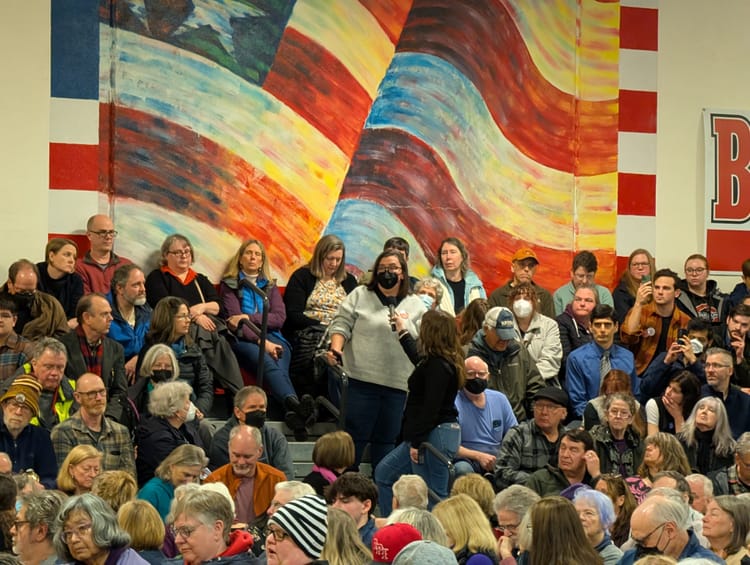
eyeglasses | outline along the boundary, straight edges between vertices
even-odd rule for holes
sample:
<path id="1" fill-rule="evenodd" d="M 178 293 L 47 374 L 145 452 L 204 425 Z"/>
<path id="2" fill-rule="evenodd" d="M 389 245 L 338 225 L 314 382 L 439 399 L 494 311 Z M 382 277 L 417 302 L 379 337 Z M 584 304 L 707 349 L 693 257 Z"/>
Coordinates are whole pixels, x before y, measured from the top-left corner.
<path id="1" fill-rule="evenodd" d="M 655 533 L 658 529 L 663 528 L 666 524 L 666 522 L 663 523 L 656 527 L 650 532 L 646 535 L 639 539 L 638 539 L 631 535 L 631 537 L 636 544 L 641 545 Z M 657 544 L 658 546 L 658 542 L 657 540 Z"/>
<path id="2" fill-rule="evenodd" d="M 704 369 L 718 369 L 727 368 L 731 367 L 731 365 L 715 363 L 705 363 L 704 367 L 706 368 Z"/>
<path id="3" fill-rule="evenodd" d="M 15 520 L 12 524 L 15 529 L 18 530 L 21 525 L 26 524 L 31 522 L 27 520 Z"/>
<path id="4" fill-rule="evenodd" d="M 5 401 L 4 406 L 9 408 L 11 410 L 26 412 L 26 411 L 31 412 L 31 408 L 26 404 L 26 396 L 20 392 L 16 396 Z"/>
<path id="5" fill-rule="evenodd" d="M 70 540 L 72 535 L 74 535 L 80 539 L 90 533 L 92 528 L 92 523 L 75 526 L 68 530 L 64 530 L 61 535 L 61 538 L 64 543 L 68 543 Z"/>
<path id="6" fill-rule="evenodd" d="M 520 524 L 516 523 L 517 524 L 498 524 L 497 529 L 498 530 L 502 532 L 509 531 L 516 531 Z"/>
<path id="7" fill-rule="evenodd" d="M 276 542 L 282 542 L 291 536 L 289 534 L 280 529 L 268 527 L 268 531 L 267 536 L 273 535 Z"/>
<path id="8" fill-rule="evenodd" d="M 704 268 L 685 268 L 685 273 L 689 275 L 699 275 L 705 272 L 707 270 Z"/>
<path id="9" fill-rule="evenodd" d="M 190 256 L 191 254 L 191 250 L 189 249 L 184 249 L 180 250 L 168 251 L 167 254 L 175 256 L 185 257 L 186 256 Z"/>
<path id="10" fill-rule="evenodd" d="M 647 262 L 634 262 L 630 264 L 631 267 L 636 268 L 644 268 L 649 267 L 649 263 Z"/>
<path id="11" fill-rule="evenodd" d="M 467 376 L 468 376 L 472 378 L 483 377 L 487 376 L 490 373 L 487 371 L 468 371 L 466 372 Z"/>
<path id="12" fill-rule="evenodd" d="M 620 410 L 609 410 L 608 413 L 611 417 L 620 418 L 629 418 L 633 415 L 630 411 Z"/>
<path id="13" fill-rule="evenodd" d="M 170 530 L 176 540 L 177 536 L 182 536 L 184 540 L 188 538 L 197 530 L 198 526 L 187 526 L 175 527 L 173 524 L 170 528 Z"/>
<path id="14" fill-rule="evenodd" d="M 388 272 L 393 274 L 397 274 L 402 272 L 402 271 L 401 267 L 390 266 L 392 267 L 379 268 L 377 271 L 378 274 Z"/>
<path id="15" fill-rule="evenodd" d="M 93 231 L 89 232 L 92 233 L 100 237 L 105 238 L 109 238 L 109 237 L 113 238 L 117 236 L 118 235 L 118 231 L 114 230 L 99 230 L 97 231 Z"/>
<path id="16" fill-rule="evenodd" d="M 100 396 L 102 397 L 106 397 L 107 393 L 106 389 L 101 389 L 97 390 L 84 392 L 82 391 L 76 391 L 80 395 L 88 400 L 92 400 Z"/>
<path id="17" fill-rule="evenodd" d="M 554 404 L 541 404 L 537 402 L 535 402 L 533 406 L 533 409 L 542 412 L 550 412 L 559 408 L 561 408 L 561 406 Z"/>

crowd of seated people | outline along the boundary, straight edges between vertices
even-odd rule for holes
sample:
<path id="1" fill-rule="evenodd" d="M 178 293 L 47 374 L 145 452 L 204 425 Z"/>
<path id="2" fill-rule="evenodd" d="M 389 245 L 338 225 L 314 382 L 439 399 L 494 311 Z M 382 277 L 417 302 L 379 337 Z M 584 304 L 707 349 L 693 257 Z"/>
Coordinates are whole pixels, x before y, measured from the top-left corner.
<path id="1" fill-rule="evenodd" d="M 321 237 L 308 264 L 294 272 L 283 290 L 272 277 L 264 244 L 255 238 L 242 242 L 218 282 L 192 270 L 196 253 L 188 237 L 172 233 L 160 247 L 160 266 L 149 273 L 113 251 L 117 233 L 110 218 L 97 214 L 86 224 L 90 248 L 82 258 L 73 240 L 51 238 L 39 263 L 21 259 L 12 264 L 0 296 L 0 472 L 17 475 L 15 518 L 5 528 L 5 551 L 15 551 L 25 563 L 40 563 L 52 557 L 85 563 L 160 563 L 180 555 L 191 564 L 219 558 L 235 562 L 310 563 L 322 555 L 330 562 L 409 562 L 409 555 L 433 555 L 435 563 L 526 563 L 546 561 L 628 563 L 647 553 L 739 562 L 746 554 L 750 483 L 750 260 L 743 264 L 743 282 L 728 296 L 719 291 L 703 255 L 690 255 L 683 266 L 684 277 L 657 264 L 648 250 L 635 249 L 613 292 L 596 282 L 596 255 L 582 250 L 573 258 L 569 282 L 553 292 L 533 280 L 541 263 L 529 246 L 515 251 L 510 263 L 511 279 L 497 289 L 487 289 L 472 268 L 466 244 L 452 236 L 441 241 L 430 277 L 419 280 L 409 275 L 409 242 L 397 236 L 388 240 L 359 284 L 346 270 L 345 243 L 333 234 Z M 269 409 L 281 415 L 294 438 L 304 441 L 318 414 L 317 395 L 339 404 L 342 371 L 347 377 L 344 429 L 322 436 L 315 445 L 313 470 L 298 484 L 286 437 L 266 422 Z M 264 303 L 254 288 L 268 296 L 268 331 L 262 337 L 252 328 L 262 320 Z M 373 478 L 357 472 L 368 445 Z M 151 538 L 132 515 L 156 521 Z M 221 414 L 215 405 L 217 391 L 226 396 L 228 410 Z M 198 528 L 214 529 L 215 536 L 193 538 Z M 251 381 L 262 366 L 263 389 Z M 217 429 L 212 414 L 228 419 Z M 326 512 L 326 503 L 344 512 Z"/>

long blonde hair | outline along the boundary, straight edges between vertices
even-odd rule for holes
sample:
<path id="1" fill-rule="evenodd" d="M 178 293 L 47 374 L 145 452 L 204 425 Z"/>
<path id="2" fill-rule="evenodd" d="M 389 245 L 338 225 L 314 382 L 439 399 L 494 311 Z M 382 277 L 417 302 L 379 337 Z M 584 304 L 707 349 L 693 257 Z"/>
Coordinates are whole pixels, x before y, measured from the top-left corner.
<path id="1" fill-rule="evenodd" d="M 328 507 L 328 523 L 326 541 L 320 556 L 320 560 L 326 561 L 331 565 L 366 565 L 372 562 L 372 553 L 361 540 L 356 524 L 351 516 L 341 509 Z"/>
<path id="2" fill-rule="evenodd" d="M 271 280 L 270 269 L 268 263 L 266 249 L 262 242 L 256 239 L 248 239 L 243 242 L 230 260 L 224 273 L 222 278 L 237 278 L 241 269 L 240 266 L 240 259 L 249 245 L 254 244 L 259 247 L 262 255 L 262 261 L 260 269 L 260 278 L 264 278 L 274 285 L 275 280 Z"/>
<path id="3" fill-rule="evenodd" d="M 488 518 L 478 503 L 466 494 L 458 494 L 440 502 L 433 509 L 433 514 L 442 525 L 447 535 L 453 542 L 453 552 L 457 553 L 466 547 L 472 553 L 484 552 L 495 553 L 495 538 Z"/>

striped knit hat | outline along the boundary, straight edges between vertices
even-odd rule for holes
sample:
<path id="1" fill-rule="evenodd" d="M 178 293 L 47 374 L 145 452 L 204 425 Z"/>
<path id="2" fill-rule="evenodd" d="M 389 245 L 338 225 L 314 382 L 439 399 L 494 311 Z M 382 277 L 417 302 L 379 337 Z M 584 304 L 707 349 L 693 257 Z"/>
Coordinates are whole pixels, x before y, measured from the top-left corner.
<path id="1" fill-rule="evenodd" d="M 324 499 L 316 495 L 306 495 L 289 502 L 278 509 L 269 520 L 269 524 L 275 524 L 282 528 L 292 539 L 299 548 L 309 557 L 313 559 L 318 559 L 325 543 L 327 532 L 327 507 Z"/>
<path id="2" fill-rule="evenodd" d="M 13 400 L 19 404 L 23 404 L 29 408 L 34 416 L 39 416 L 39 399 L 42 387 L 38 380 L 34 377 L 30 375 L 21 375 L 14 379 L 11 383 L 7 391 L 0 399 L 0 404 L 9 399 Z"/>

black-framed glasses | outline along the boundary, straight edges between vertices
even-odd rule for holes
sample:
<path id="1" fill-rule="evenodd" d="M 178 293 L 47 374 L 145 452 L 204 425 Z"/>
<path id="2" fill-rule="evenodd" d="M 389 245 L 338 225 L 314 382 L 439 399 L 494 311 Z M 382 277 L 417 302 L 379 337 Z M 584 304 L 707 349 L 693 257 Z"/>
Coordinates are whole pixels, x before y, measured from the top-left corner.
<path id="1" fill-rule="evenodd" d="M 103 398 L 107 396 L 107 389 L 99 389 L 95 390 L 86 392 L 80 391 L 76 391 L 80 395 L 85 398 L 89 400 L 93 400 L 98 397 L 103 397 Z"/>
<path id="2" fill-rule="evenodd" d="M 89 232 L 92 233 L 100 237 L 105 238 L 110 237 L 114 238 L 118 235 L 118 231 L 116 230 L 99 230 L 97 231 L 93 231 Z"/>
<path id="3" fill-rule="evenodd" d="M 18 530 L 21 525 L 30 523 L 30 521 L 26 520 L 15 520 L 12 524 L 15 529 Z"/>
<path id="4" fill-rule="evenodd" d="M 392 274 L 398 274 L 402 272 L 402 267 L 391 266 L 389 267 L 382 267 L 377 270 L 377 274 L 388 272 Z"/>
<path id="5" fill-rule="evenodd" d="M 188 248 L 189 249 L 185 249 L 169 251 L 168 250 L 167 254 L 175 256 L 186 257 L 184 256 L 189 256 L 192 254 L 190 249 Z"/>
<path id="6" fill-rule="evenodd" d="M 72 535 L 74 535 L 80 539 L 83 537 L 88 535 L 91 532 L 92 526 L 91 522 L 86 524 L 81 524 L 77 526 L 74 526 L 68 529 L 62 531 L 61 538 L 64 543 L 68 543 Z"/>
<path id="7" fill-rule="evenodd" d="M 659 529 L 664 527 L 667 523 L 667 521 L 657 526 L 646 535 L 639 539 L 638 539 L 631 535 L 631 537 L 636 544 L 641 545 L 647 540 Z M 658 539 L 657 544 L 658 546 Z"/>
<path id="8" fill-rule="evenodd" d="M 276 542 L 282 542 L 286 539 L 290 537 L 290 534 L 282 530 L 277 528 L 273 528 L 269 527 L 268 530 L 267 536 L 273 535 Z"/>
<path id="9" fill-rule="evenodd" d="M 498 524 L 497 529 L 498 531 L 505 532 L 505 531 L 512 532 L 517 530 L 520 524 L 521 523 L 518 523 L 514 524 Z"/>

